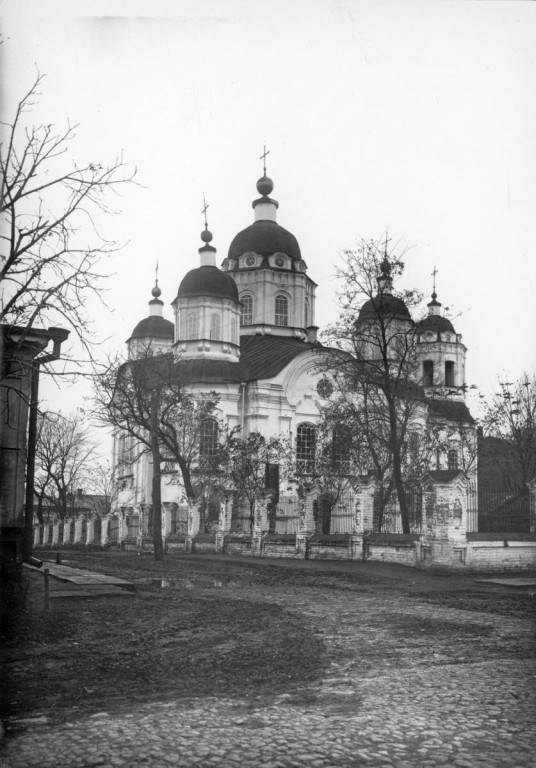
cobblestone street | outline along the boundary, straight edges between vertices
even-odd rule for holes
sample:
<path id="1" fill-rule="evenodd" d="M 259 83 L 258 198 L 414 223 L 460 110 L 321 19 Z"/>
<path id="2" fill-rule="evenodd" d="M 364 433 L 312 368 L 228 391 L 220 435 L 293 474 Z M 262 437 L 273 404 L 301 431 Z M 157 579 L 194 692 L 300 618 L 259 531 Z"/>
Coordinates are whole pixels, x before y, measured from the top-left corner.
<path id="1" fill-rule="evenodd" d="M 296 691 L 271 697 L 236 698 L 208 696 L 123 707 L 58 724 L 29 722 L 24 730 L 16 731 L 5 740 L 1 768 L 120 766 L 206 766 L 289 767 L 369 766 L 376 768 L 451 766 L 458 768 L 523 768 L 535 765 L 536 686 L 533 623 L 530 619 L 456 608 L 437 597 L 431 602 L 417 583 L 418 594 L 408 594 L 409 574 L 404 591 L 392 579 L 388 588 L 359 590 L 350 580 L 323 577 L 319 566 L 319 587 L 247 583 L 247 571 L 239 583 L 224 590 L 226 599 L 273 603 L 306 616 L 325 645 L 330 661 L 323 678 Z M 372 664 L 367 649 L 377 648 L 379 662 Z M 314 578 L 314 566 L 309 565 L 309 574 Z"/>

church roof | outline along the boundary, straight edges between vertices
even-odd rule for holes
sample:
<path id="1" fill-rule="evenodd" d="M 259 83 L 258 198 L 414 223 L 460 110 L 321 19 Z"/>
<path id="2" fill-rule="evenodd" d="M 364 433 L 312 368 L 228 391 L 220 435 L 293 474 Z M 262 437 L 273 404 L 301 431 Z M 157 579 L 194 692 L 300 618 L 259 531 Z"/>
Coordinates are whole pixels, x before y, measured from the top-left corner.
<path id="1" fill-rule="evenodd" d="M 247 365 L 250 372 L 250 380 L 272 378 L 282 371 L 293 359 L 307 351 L 318 348 L 318 345 L 304 342 L 294 338 L 265 336 L 241 336 L 241 361 Z"/>
<path id="2" fill-rule="evenodd" d="M 183 279 L 180 284 L 178 292 L 178 298 L 182 298 L 204 296 L 208 296 L 222 298 L 226 298 L 238 303 L 238 290 L 235 282 L 232 277 L 215 266 L 209 265 L 203 265 L 188 272 Z"/>
<path id="3" fill-rule="evenodd" d="M 435 399 L 427 399 L 426 402 L 429 407 L 429 412 L 432 417 L 436 416 L 445 418 L 449 420 L 458 422 L 465 421 L 471 423 L 475 422 L 466 404 L 462 401 Z"/>
<path id="4" fill-rule="evenodd" d="M 297 241 L 294 235 L 274 221 L 266 219 L 262 219 L 255 222 L 237 234 L 231 243 L 228 254 L 228 259 L 237 259 L 246 252 L 250 251 L 265 256 L 269 256 L 275 253 L 283 253 L 295 260 L 301 260 L 301 252 Z"/>
<path id="5" fill-rule="evenodd" d="M 228 382 L 243 382 L 249 380 L 251 377 L 247 364 L 240 362 L 233 362 L 225 360 L 203 359 L 188 359 L 177 362 L 174 369 L 178 378 L 184 383 L 205 383 L 214 384 Z"/>
<path id="6" fill-rule="evenodd" d="M 377 320 L 382 317 L 411 321 L 411 317 L 408 309 L 403 300 L 389 293 L 385 292 L 377 295 L 373 298 L 366 301 L 361 307 L 357 321 L 357 323 L 369 320 Z"/>
<path id="7" fill-rule="evenodd" d="M 161 317 L 163 316 L 154 315 L 145 318 L 136 325 L 128 341 L 141 338 L 174 339 L 174 323 Z"/>

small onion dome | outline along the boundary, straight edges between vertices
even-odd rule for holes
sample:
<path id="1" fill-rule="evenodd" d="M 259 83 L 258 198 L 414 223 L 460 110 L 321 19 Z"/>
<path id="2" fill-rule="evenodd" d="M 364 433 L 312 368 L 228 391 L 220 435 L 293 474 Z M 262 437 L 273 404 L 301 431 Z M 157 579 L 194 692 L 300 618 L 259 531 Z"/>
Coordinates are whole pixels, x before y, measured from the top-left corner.
<path id="1" fill-rule="evenodd" d="M 204 265 L 189 271 L 181 281 L 178 292 L 178 298 L 185 298 L 203 296 L 230 299 L 238 304 L 238 291 L 236 283 L 228 273 L 223 272 L 215 266 L 209 265 Z"/>
<path id="2" fill-rule="evenodd" d="M 403 300 L 389 293 L 384 293 L 378 295 L 372 299 L 367 300 L 361 307 L 356 323 L 373 320 L 378 320 L 381 316 L 396 319 L 412 322 L 409 311 Z"/>
<path id="3" fill-rule="evenodd" d="M 154 298 L 155 299 L 159 299 L 161 295 L 162 291 L 161 290 L 156 283 L 151 292 L 151 293 Z"/>
<path id="4" fill-rule="evenodd" d="M 269 195 L 273 191 L 274 185 L 273 181 L 265 175 L 259 179 L 256 184 L 257 191 L 262 195 L 265 196 Z"/>
<path id="5" fill-rule="evenodd" d="M 169 339 L 173 340 L 174 336 L 174 323 L 158 315 L 154 315 L 145 318 L 137 324 L 133 331 L 129 341 L 136 339 L 148 338 L 161 339 Z"/>
<path id="6" fill-rule="evenodd" d="M 202 241 L 207 244 L 211 242 L 213 238 L 213 236 L 211 232 L 206 228 L 201 234 L 200 236 Z"/>
<path id="7" fill-rule="evenodd" d="M 450 320 L 443 316 L 438 314 L 433 314 L 426 317 L 421 321 L 417 323 L 416 330 L 420 334 L 430 331 L 437 333 L 447 332 L 456 333 Z"/>
<path id="8" fill-rule="evenodd" d="M 276 253 L 283 253 L 297 261 L 301 261 L 301 252 L 295 236 L 281 226 L 277 222 L 265 219 L 261 219 L 255 222 L 237 234 L 231 242 L 228 254 L 228 259 L 237 259 L 246 252 L 251 251 L 266 257 Z"/>

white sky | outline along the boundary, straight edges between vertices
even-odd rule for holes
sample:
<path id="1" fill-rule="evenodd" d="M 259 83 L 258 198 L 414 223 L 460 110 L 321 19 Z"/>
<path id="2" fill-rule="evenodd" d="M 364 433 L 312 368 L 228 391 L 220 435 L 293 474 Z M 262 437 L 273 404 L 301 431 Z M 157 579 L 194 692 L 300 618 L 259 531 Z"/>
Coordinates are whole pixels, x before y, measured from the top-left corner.
<path id="1" fill-rule="evenodd" d="M 121 150 L 145 187 L 130 189 L 121 202 L 122 214 L 107 221 L 104 228 L 114 239 L 130 242 L 116 258 L 107 300 L 115 311 L 110 317 L 101 310 L 97 321 L 104 336 L 113 328 L 113 345 L 119 349 L 146 312 L 157 258 L 166 318 L 173 319 L 170 304 L 186 271 L 197 266 L 203 191 L 209 203 L 209 224 L 221 262 L 235 233 L 251 223 L 263 142 L 269 147 L 268 172 L 275 184 L 273 195 L 279 202 L 278 221 L 297 236 L 311 278 L 318 283 L 317 322 L 321 327 L 336 317 L 333 274 L 339 251 L 352 246 L 358 237 L 378 237 L 385 231 L 410 249 L 403 286 L 431 292 L 431 271 L 436 265 L 438 298 L 450 311 L 468 349 L 467 382 L 488 391 L 501 372 L 513 377 L 536 369 L 536 3 L 524 2 L 390 2 L 338 0 L 102 1 L 0 0 L 2 35 L 2 116 L 7 120 L 38 69 L 47 76 L 34 120 L 64 125 L 67 117 L 81 124 L 73 154 L 79 162 L 110 162 Z"/>

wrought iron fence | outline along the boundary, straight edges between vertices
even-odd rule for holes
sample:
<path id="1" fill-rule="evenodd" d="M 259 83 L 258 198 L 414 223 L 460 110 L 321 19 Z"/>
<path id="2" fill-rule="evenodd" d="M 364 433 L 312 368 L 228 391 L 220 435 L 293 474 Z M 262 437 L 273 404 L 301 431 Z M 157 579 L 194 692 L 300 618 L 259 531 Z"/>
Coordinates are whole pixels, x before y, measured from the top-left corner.
<path id="1" fill-rule="evenodd" d="M 374 497 L 373 520 L 373 531 L 377 533 L 394 533 L 399 534 L 403 533 L 402 517 L 400 511 L 400 506 L 396 492 L 393 492 L 382 510 L 378 492 Z M 406 490 L 406 498 L 408 506 L 408 510 L 410 533 L 419 535 L 422 531 L 422 508 L 423 498 L 421 489 Z"/>
<path id="2" fill-rule="evenodd" d="M 473 503 L 478 509 L 478 532 L 515 532 L 524 533 L 530 531 L 530 501 L 528 489 L 522 489 L 507 491 L 480 484 L 477 491 L 473 489 L 473 495 L 477 495 L 477 503 L 473 499 Z"/>
<path id="3" fill-rule="evenodd" d="M 297 534 L 299 518 L 299 499 L 296 495 L 290 497 L 281 497 L 275 506 L 274 524 L 274 532 L 281 534 Z"/>

